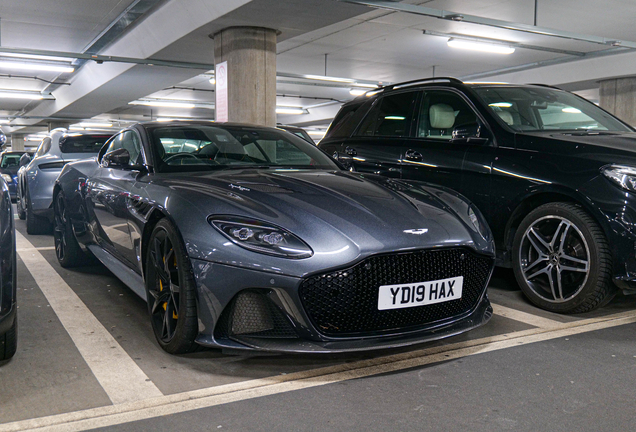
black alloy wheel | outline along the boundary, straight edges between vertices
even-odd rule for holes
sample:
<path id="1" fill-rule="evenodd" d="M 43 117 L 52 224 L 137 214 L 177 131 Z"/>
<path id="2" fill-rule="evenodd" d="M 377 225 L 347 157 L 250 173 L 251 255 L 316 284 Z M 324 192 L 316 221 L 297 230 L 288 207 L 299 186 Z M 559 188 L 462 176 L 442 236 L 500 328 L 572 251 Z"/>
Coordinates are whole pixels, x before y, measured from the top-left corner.
<path id="1" fill-rule="evenodd" d="M 24 204 L 25 199 L 22 196 L 22 188 L 19 184 L 17 187 L 18 191 L 16 195 L 17 195 L 17 200 L 16 205 L 18 216 L 20 220 L 25 220 L 26 218 L 26 210 Z"/>
<path id="2" fill-rule="evenodd" d="M 197 350 L 198 346 L 194 341 L 198 332 L 195 295 L 195 283 L 189 260 L 175 228 L 167 219 L 162 219 L 155 227 L 150 237 L 148 245 L 146 268 L 146 283 L 148 307 L 154 332 L 159 345 L 166 351 L 172 354 L 181 354 Z"/>
<path id="3" fill-rule="evenodd" d="M 600 227 L 586 212 L 576 205 L 568 203 L 550 203 L 541 206 L 528 214 L 521 223 L 516 232 L 513 248 L 513 266 L 516 278 L 523 292 L 535 305 L 550 311 L 562 313 L 577 313 L 588 312 L 609 302 L 616 293 L 616 288 L 611 279 L 611 257 L 607 241 Z"/>
<path id="4" fill-rule="evenodd" d="M 56 256 L 61 266 L 65 268 L 75 267 L 88 264 L 91 260 L 82 250 L 74 235 L 72 225 L 67 214 L 65 194 L 59 191 L 54 198 L 54 229 L 53 231 Z"/>

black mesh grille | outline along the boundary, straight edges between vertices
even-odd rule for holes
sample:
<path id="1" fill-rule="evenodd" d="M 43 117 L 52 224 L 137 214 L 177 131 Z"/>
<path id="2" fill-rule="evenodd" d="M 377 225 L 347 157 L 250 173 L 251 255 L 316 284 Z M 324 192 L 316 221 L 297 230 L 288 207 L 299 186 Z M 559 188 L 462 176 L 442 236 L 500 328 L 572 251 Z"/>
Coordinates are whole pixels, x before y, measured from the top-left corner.
<path id="1" fill-rule="evenodd" d="M 215 329 L 215 338 L 231 338 L 240 341 L 241 337 L 262 338 L 298 338 L 290 322 L 267 295 L 272 294 L 270 290 L 261 291 L 257 290 L 245 290 L 238 294 L 223 312 Z"/>
<path id="2" fill-rule="evenodd" d="M 477 255 L 463 249 L 447 249 L 443 250 L 431 250 L 371 257 L 349 268 L 310 277 L 304 280 L 300 287 L 300 296 L 304 307 L 312 322 L 321 333 L 331 336 L 338 336 L 376 334 L 398 329 L 415 328 L 464 314 L 475 307 L 485 289 L 488 278 L 494 263 L 493 259 Z M 405 284 L 443 279 L 458 276 L 464 277 L 462 298 L 435 304 L 392 310 L 378 310 L 378 293 L 380 285 Z"/>

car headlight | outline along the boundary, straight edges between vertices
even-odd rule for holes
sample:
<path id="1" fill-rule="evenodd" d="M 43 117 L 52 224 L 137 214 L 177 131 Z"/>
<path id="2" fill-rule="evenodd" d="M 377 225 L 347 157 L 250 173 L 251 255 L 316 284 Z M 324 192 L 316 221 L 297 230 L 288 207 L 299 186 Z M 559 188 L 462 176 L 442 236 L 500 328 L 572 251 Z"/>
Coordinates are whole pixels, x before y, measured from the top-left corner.
<path id="1" fill-rule="evenodd" d="M 251 219 L 229 216 L 214 216 L 209 218 L 210 224 L 222 233 L 234 243 L 242 247 L 252 251 L 275 256 L 295 259 L 299 259 L 311 257 L 313 253 L 312 249 L 298 237 L 283 228 L 261 221 Z"/>
<path id="2" fill-rule="evenodd" d="M 8 184 L 13 182 L 13 180 L 11 176 L 7 174 L 1 174 L 2 177 L 4 181 Z"/>
<path id="3" fill-rule="evenodd" d="M 471 205 L 468 211 L 468 216 L 471 222 L 477 231 L 484 239 L 488 239 L 489 229 L 483 220 L 477 214 Z"/>
<path id="4" fill-rule="evenodd" d="M 627 166 L 619 165 L 611 165 L 602 168 L 602 173 L 609 179 L 624 189 L 629 191 L 636 192 L 636 167 Z"/>

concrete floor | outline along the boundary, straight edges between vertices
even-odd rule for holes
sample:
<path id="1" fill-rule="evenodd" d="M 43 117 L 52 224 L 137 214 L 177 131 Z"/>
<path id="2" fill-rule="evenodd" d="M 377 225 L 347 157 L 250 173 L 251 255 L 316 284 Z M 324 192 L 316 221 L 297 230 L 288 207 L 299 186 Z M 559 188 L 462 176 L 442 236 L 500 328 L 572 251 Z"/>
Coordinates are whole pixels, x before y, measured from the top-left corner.
<path id="1" fill-rule="evenodd" d="M 33 247 L 20 250 L 19 254 L 40 253 L 163 396 L 115 405 L 75 343 L 20 257 L 19 261 L 19 346 L 15 358 L 0 367 L 0 430 L 28 430 L 39 426 L 49 430 L 82 430 L 100 428 L 119 430 L 370 430 L 577 430 L 633 430 L 636 404 L 636 348 L 633 337 L 636 326 L 636 298 L 617 296 L 608 306 L 588 314 L 565 316 L 542 311 L 529 304 L 519 292 L 510 271 L 496 270 L 488 292 L 495 309 L 495 317 L 483 328 L 439 342 L 405 349 L 349 355 L 226 356 L 214 349 L 183 356 L 169 356 L 156 345 L 143 302 L 101 265 L 68 271 L 57 265 L 51 236 L 27 236 L 23 221 L 16 220 L 17 229 Z"/>

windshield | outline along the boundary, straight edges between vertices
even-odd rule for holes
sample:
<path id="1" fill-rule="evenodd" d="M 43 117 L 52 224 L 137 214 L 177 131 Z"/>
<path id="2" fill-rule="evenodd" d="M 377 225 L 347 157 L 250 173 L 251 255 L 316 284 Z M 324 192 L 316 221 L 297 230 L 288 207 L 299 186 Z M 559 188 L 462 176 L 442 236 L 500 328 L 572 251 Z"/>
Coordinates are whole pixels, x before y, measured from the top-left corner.
<path id="1" fill-rule="evenodd" d="M 111 136 L 110 134 L 98 135 L 70 135 L 63 137 L 60 141 L 60 149 L 62 153 L 98 153 L 104 144 Z"/>
<path id="2" fill-rule="evenodd" d="M 555 89 L 531 87 L 477 87 L 473 89 L 486 105 L 509 126 L 516 131 L 542 131 L 565 130 L 600 131 L 631 131 L 631 129 L 617 119 L 599 108 L 594 104 L 573 94 Z"/>
<path id="3" fill-rule="evenodd" d="M 160 160 L 159 172 L 175 172 L 254 167 L 265 168 L 339 169 L 334 162 L 314 145 L 296 136 L 268 129 L 238 127 L 234 128 L 202 125 L 172 125 L 168 126 L 158 126 L 149 130 L 152 141 Z"/>
<path id="4" fill-rule="evenodd" d="M 20 161 L 21 154 L 7 154 L 2 157 L 2 159 L 0 162 L 0 168 L 4 168 L 15 167 L 19 165 L 19 159 Z"/>

